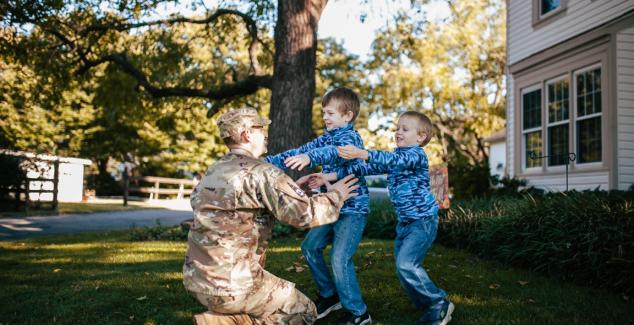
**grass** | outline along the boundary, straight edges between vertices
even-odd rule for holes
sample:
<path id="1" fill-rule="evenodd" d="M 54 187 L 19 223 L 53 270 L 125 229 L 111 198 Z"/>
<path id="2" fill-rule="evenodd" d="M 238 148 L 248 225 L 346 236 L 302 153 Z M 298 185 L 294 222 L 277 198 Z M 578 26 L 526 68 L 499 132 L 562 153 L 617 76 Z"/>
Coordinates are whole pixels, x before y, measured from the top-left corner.
<path id="1" fill-rule="evenodd" d="M 0 292 L 0 324 L 192 324 L 192 314 L 203 312 L 205 308 L 188 295 L 182 286 L 181 268 L 186 247 L 185 243 L 166 241 L 144 242 L 131 242 L 127 231 L 41 238 L 9 242 L 0 242 L 0 282 L 3 288 Z M 424 263 L 432 278 L 449 293 L 449 298 L 457 305 L 452 324 L 549 324 L 553 323 L 582 324 L 604 323 L 621 324 L 634 322 L 631 311 L 634 306 L 623 297 L 603 291 L 562 282 L 525 271 L 478 259 L 467 253 L 435 245 Z M 420 315 L 401 289 L 395 276 L 392 252 L 392 240 L 365 240 L 361 244 L 355 258 L 362 290 L 375 324 L 410 324 Z M 297 287 L 312 298 L 317 294 L 308 270 L 299 273 L 285 270 L 295 262 L 303 263 L 299 249 L 300 239 L 285 239 L 272 243 L 268 254 L 267 269 L 279 276 L 297 283 Z M 335 324 L 341 312 L 336 312 L 317 324 Z"/>
<path id="2" fill-rule="evenodd" d="M 0 218 L 18 218 L 32 216 L 65 215 L 63 214 L 80 214 L 117 211 L 124 211 L 140 209 L 148 207 L 147 203 L 143 202 L 131 201 L 128 202 L 128 206 L 123 206 L 122 201 L 118 202 L 103 202 L 95 203 L 83 202 L 79 203 L 65 202 L 59 202 L 57 210 L 48 209 L 48 207 L 40 209 L 30 209 L 27 211 L 0 211 Z"/>

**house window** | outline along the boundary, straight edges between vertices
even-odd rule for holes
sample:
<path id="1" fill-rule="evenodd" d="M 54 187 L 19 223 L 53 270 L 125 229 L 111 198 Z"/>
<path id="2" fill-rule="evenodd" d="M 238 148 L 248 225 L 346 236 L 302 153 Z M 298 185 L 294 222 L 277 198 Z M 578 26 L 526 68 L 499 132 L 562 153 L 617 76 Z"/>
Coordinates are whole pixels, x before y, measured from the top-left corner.
<path id="1" fill-rule="evenodd" d="M 601 129 L 602 105 L 601 68 L 595 68 L 593 69 L 576 73 L 575 77 L 576 87 L 576 102 L 577 106 L 576 113 L 576 145 L 578 160 L 579 163 L 599 162 L 602 160 Z"/>
<path id="2" fill-rule="evenodd" d="M 547 24 L 558 19 L 556 17 L 560 17 L 566 14 L 567 4 L 568 0 L 532 0 L 532 23 L 533 27 L 538 28 Z"/>
<path id="3" fill-rule="evenodd" d="M 547 94 L 548 126 L 547 130 L 548 152 L 548 165 L 551 166 L 563 165 L 567 163 L 569 147 L 569 82 L 567 79 L 548 82 L 546 88 Z"/>
<path id="4" fill-rule="evenodd" d="M 542 156 L 542 151 L 541 104 L 541 89 L 535 89 L 522 93 L 522 119 L 525 159 L 525 168 L 541 167 L 541 159 L 531 159 L 530 156 Z"/>
<path id="5" fill-rule="evenodd" d="M 545 15 L 556 10 L 560 8 L 561 6 L 560 0 L 539 0 L 540 2 L 540 15 Z"/>

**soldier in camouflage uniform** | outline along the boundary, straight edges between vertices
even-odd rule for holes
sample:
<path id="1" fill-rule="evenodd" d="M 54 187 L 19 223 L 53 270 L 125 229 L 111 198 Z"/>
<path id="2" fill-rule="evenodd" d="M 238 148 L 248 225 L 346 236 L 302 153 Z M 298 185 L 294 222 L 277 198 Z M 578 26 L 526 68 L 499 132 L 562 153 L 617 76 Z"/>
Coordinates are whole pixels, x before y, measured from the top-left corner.
<path id="1" fill-rule="evenodd" d="M 335 222 L 345 200 L 355 195 L 352 191 L 357 188 L 351 176 L 331 185 L 328 192 L 310 197 L 290 178 L 274 166 L 258 159 L 266 150 L 266 138 L 263 127 L 271 122 L 260 117 L 255 109 L 244 108 L 227 112 L 218 120 L 221 136 L 231 151 L 210 167 L 191 195 L 191 201 L 194 214 L 194 222 L 189 232 L 187 257 L 183 267 L 184 287 L 211 311 L 205 315 L 197 315 L 196 321 L 208 321 L 223 324 L 235 323 L 274 324 L 312 324 L 316 316 L 315 305 L 290 282 L 276 277 L 263 269 L 263 261 L 275 218 L 294 227 L 309 228 Z"/>

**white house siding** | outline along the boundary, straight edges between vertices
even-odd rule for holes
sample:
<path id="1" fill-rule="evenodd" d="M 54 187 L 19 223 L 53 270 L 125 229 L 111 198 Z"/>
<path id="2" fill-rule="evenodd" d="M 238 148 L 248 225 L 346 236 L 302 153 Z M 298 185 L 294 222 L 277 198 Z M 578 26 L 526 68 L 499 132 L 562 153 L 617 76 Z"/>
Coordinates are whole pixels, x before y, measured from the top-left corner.
<path id="1" fill-rule="evenodd" d="M 508 64 L 511 65 L 530 56 L 598 26 L 620 16 L 630 10 L 634 9 L 634 0 L 568 0 L 566 12 L 550 21 L 533 27 L 532 19 L 533 15 L 533 0 L 509 0 L 508 7 Z"/>
<path id="2" fill-rule="evenodd" d="M 489 158 L 489 162 L 490 174 L 499 176 L 500 178 L 504 176 L 505 172 L 506 163 L 505 146 L 505 142 L 497 142 L 490 145 Z"/>
<path id="3" fill-rule="evenodd" d="M 585 173 L 569 174 L 568 185 L 569 190 L 580 190 L 594 189 L 598 187 L 602 190 L 608 190 L 609 174 L 606 170 L 605 172 L 589 172 Z M 565 175 L 536 175 L 534 176 L 526 177 L 528 182 L 527 186 L 532 186 L 550 191 L 564 191 L 566 188 L 566 182 Z"/>
<path id="4" fill-rule="evenodd" d="M 628 189 L 634 182 L 634 27 L 619 31 L 616 36 L 617 86 L 617 128 L 618 136 L 617 151 L 618 177 L 618 189 Z"/>
<path id="5" fill-rule="evenodd" d="M 507 97 L 506 104 L 507 102 L 506 121 L 506 128 L 507 132 L 506 137 L 506 166 L 509 176 L 514 177 L 514 132 L 515 132 L 514 127 L 514 114 L 515 110 L 514 105 L 514 93 L 513 89 L 514 85 L 513 78 L 510 74 L 507 73 L 507 92 L 506 90 Z"/>

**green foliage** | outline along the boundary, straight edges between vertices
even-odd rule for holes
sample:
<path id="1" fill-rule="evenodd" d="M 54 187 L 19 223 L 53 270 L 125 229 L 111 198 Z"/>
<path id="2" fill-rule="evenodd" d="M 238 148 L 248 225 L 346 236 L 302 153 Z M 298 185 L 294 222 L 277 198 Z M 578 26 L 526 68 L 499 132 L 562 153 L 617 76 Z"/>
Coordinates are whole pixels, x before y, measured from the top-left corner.
<path id="1" fill-rule="evenodd" d="M 594 191 L 578 192 L 572 191 L 564 193 L 549 193 L 542 196 L 526 195 L 520 198 L 481 200 L 455 205 L 446 213 L 442 214 L 438 239 L 445 244 L 467 248 L 484 257 L 497 259 L 511 264 L 524 266 L 534 270 L 581 282 L 594 284 L 630 294 L 634 292 L 634 282 L 631 276 L 634 270 L 634 196 L 631 192 L 613 192 Z"/>
<path id="2" fill-rule="evenodd" d="M 494 195 L 503 196 L 511 196 L 516 195 L 520 193 L 520 187 L 524 187 L 528 184 L 526 180 L 512 177 L 506 175 L 500 179 L 498 175 L 493 175 L 491 178 L 491 182 L 494 187 L 493 192 Z"/>
<path id="3" fill-rule="evenodd" d="M 367 223 L 364 231 L 364 235 L 370 238 L 391 239 L 395 238 L 396 220 L 395 213 L 392 205 L 389 200 L 370 200 L 370 211 Z"/>
<path id="4" fill-rule="evenodd" d="M 449 165 L 448 169 L 449 179 L 449 184 L 454 198 L 459 200 L 477 197 L 482 197 L 488 195 L 490 192 L 490 179 L 489 168 L 487 162 L 479 162 L 474 164 L 470 164 L 465 160 L 462 159 L 458 160 L 453 160 L 454 163 Z"/>

